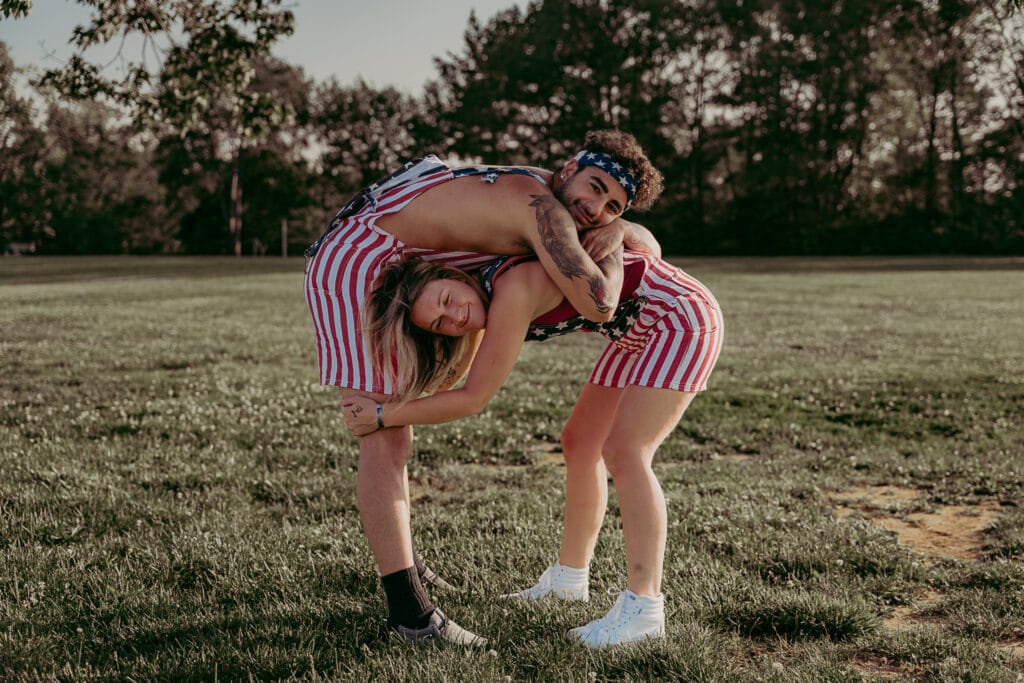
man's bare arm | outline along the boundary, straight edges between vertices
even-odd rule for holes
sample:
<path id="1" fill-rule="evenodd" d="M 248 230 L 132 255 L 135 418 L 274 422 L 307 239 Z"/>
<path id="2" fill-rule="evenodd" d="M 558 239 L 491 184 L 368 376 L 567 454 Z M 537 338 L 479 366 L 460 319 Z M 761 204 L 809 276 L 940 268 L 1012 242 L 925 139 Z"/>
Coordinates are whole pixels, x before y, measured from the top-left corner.
<path id="1" fill-rule="evenodd" d="M 610 320 L 618 301 L 623 276 L 621 259 L 604 259 L 596 264 L 587 254 L 580 243 L 572 217 L 553 195 L 539 195 L 533 194 L 529 205 L 534 209 L 540 243 L 534 246 L 535 252 L 551 278 L 580 314 L 589 319 L 600 322 Z"/>
<path id="2" fill-rule="evenodd" d="M 623 241 L 626 247 L 634 251 L 648 254 L 660 258 L 662 255 L 662 250 L 660 244 L 651 232 L 645 226 L 619 218 L 618 220 L 625 224 L 625 235 Z"/>

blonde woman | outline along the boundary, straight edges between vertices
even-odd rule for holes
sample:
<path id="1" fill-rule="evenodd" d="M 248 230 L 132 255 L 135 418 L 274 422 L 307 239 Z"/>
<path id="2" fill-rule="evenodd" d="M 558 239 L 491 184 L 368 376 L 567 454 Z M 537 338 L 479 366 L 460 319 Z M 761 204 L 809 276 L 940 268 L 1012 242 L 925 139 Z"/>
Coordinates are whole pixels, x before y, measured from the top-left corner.
<path id="1" fill-rule="evenodd" d="M 561 435 L 567 468 L 563 539 L 557 562 L 549 567 L 534 586 L 507 597 L 588 599 L 588 570 L 607 503 L 607 474 L 616 486 L 626 545 L 627 583 L 612 609 L 603 617 L 569 632 L 569 637 L 595 649 L 664 635 L 664 602 L 661 585 L 667 521 L 664 495 L 651 467 L 657 448 L 675 427 L 695 394 L 704 389 L 719 354 L 724 331 L 721 311 L 711 292 L 695 279 L 659 258 L 620 250 L 613 256 L 623 263 L 623 284 L 617 309 L 609 323 L 588 322 L 574 310 L 537 261 L 524 257 L 502 257 L 486 268 L 478 280 L 452 268 L 411 259 L 386 267 L 363 307 L 364 332 L 376 364 L 400 388 L 388 404 L 361 397 L 343 403 L 345 420 L 356 436 L 401 426 L 443 423 L 480 412 L 507 379 L 524 340 L 540 340 L 574 331 L 596 331 L 609 339 Z M 459 376 L 473 358 L 462 386 L 442 392 Z"/>

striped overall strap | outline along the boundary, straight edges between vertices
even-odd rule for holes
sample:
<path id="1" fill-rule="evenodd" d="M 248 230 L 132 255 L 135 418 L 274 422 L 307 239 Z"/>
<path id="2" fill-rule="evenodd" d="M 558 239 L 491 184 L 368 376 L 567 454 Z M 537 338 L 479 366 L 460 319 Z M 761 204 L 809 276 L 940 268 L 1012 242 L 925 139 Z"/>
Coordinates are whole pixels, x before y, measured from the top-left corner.
<path id="1" fill-rule="evenodd" d="M 369 205 L 376 206 L 384 195 L 428 174 L 434 173 L 448 167 L 435 156 L 429 155 L 411 160 L 385 178 L 363 189 L 347 202 L 331 221 L 324 232 L 304 253 L 307 259 L 313 257 L 319 250 L 324 242 L 343 220 L 362 211 Z"/>

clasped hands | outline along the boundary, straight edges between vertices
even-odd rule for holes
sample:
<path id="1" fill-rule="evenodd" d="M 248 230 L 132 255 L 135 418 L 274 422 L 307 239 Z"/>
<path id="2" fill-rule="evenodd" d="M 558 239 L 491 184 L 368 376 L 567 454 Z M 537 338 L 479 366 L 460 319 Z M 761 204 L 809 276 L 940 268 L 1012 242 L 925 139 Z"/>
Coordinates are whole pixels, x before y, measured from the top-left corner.
<path id="1" fill-rule="evenodd" d="M 617 219 L 608 225 L 588 230 L 581 234 L 581 245 L 595 262 L 599 262 L 617 250 L 628 236 L 627 223 L 621 219 Z M 350 396 L 342 402 L 342 415 L 349 430 L 358 438 L 379 430 L 376 412 L 377 401 L 364 396 Z"/>
<path id="2" fill-rule="evenodd" d="M 580 244 L 595 263 L 599 263 L 605 258 L 617 250 L 623 243 L 626 233 L 625 224 L 620 218 L 607 225 L 589 229 L 580 234 Z"/>

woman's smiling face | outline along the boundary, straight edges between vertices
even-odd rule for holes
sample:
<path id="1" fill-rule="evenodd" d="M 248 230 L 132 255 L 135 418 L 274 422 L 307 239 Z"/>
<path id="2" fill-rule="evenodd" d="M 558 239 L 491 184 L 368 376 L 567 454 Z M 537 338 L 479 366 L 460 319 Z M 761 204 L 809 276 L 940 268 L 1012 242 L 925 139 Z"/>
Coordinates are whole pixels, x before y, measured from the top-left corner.
<path id="1" fill-rule="evenodd" d="M 466 282 L 450 279 L 440 279 L 432 281 L 425 285 L 413 305 L 411 313 L 411 320 L 416 327 L 435 334 L 457 337 L 484 329 L 486 324 L 487 312 L 483 301 L 476 289 Z"/>

